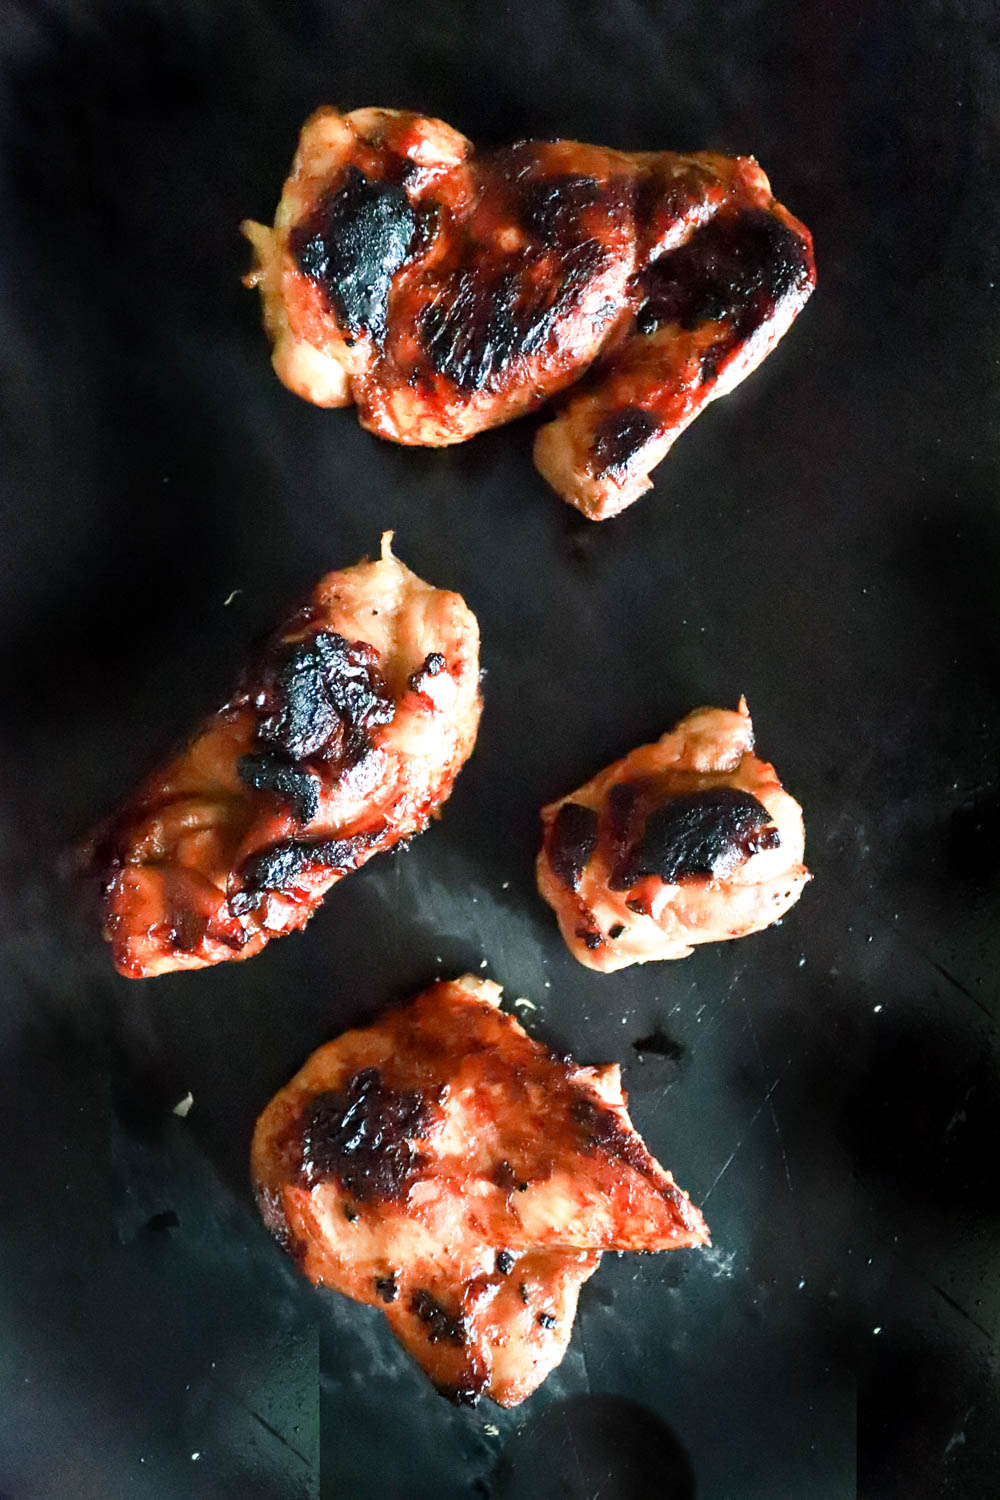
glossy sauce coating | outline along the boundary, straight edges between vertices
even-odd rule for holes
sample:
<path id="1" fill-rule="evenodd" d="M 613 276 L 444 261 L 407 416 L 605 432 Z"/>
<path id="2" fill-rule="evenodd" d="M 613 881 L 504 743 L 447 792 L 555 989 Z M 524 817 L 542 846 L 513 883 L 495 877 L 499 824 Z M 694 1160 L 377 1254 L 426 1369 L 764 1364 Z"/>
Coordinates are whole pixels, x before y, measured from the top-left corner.
<path id="1" fill-rule="evenodd" d="M 332 884 L 376 854 L 421 831 L 441 806 L 474 745 L 480 712 L 477 623 L 460 597 L 424 583 L 394 558 L 386 536 L 381 559 L 328 575 L 268 642 L 225 706 L 205 721 L 186 745 L 143 783 L 122 810 L 95 838 L 92 861 L 104 886 L 105 931 L 119 973 L 137 978 L 251 956 L 272 939 L 304 925 Z"/>
<path id="2" fill-rule="evenodd" d="M 796 902 L 810 876 L 804 865 L 804 835 L 801 808 L 782 787 L 772 766 L 755 756 L 752 724 L 744 701 L 735 712 L 704 707 L 691 713 L 657 743 L 634 750 L 571 795 L 542 809 L 543 841 L 537 864 L 538 890 L 555 910 L 565 942 L 582 964 L 608 972 L 639 962 L 687 956 L 697 944 L 741 937 L 770 925 Z"/>
<path id="3" fill-rule="evenodd" d="M 811 293 L 815 278 L 810 233 L 772 197 L 766 176 L 750 157 L 621 151 L 569 141 L 531 141 L 477 154 L 469 141 L 441 121 L 401 111 L 362 109 L 346 115 L 324 108 L 307 120 L 272 228 L 246 223 L 258 259 L 247 283 L 260 286 L 276 372 L 290 388 L 319 405 L 355 404 L 364 427 L 400 443 L 445 445 L 525 413 L 583 379 L 583 385 L 536 437 L 535 464 L 563 498 L 595 520 L 616 513 L 649 487 L 648 473 L 705 403 L 743 379 L 785 331 Z"/>
<path id="4" fill-rule="evenodd" d="M 469 977 L 437 983 L 410 1004 L 321 1048 L 259 1117 L 251 1164 L 263 1218 L 313 1281 L 382 1308 L 398 1336 L 440 1389 L 457 1401 L 474 1402 L 486 1393 L 505 1406 L 524 1400 L 561 1358 L 570 1336 L 579 1285 L 594 1271 L 603 1250 L 659 1250 L 706 1242 L 708 1234 L 699 1212 L 647 1150 L 628 1118 L 617 1068 L 581 1068 L 531 1039 L 513 1018 L 499 1012 L 499 986 Z"/>

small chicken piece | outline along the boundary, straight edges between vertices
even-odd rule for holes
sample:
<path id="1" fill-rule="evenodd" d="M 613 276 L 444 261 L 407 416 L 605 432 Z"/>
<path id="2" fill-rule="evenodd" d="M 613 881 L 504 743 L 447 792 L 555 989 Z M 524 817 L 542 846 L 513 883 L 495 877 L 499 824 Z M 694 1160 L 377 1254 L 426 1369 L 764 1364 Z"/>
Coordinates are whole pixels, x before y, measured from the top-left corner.
<path id="1" fill-rule="evenodd" d="M 187 745 L 144 781 L 125 807 L 94 839 L 90 859 L 103 880 L 106 935 L 119 973 L 135 978 L 251 957 L 273 938 L 304 926 L 331 885 L 381 851 L 423 830 L 450 794 L 456 776 L 473 749 L 481 710 L 477 621 L 460 596 L 426 584 L 395 558 L 386 532 L 380 559 L 328 574 L 272 637 L 226 704 L 202 724 Z"/>
<path id="2" fill-rule="evenodd" d="M 543 843 L 537 862 L 538 889 L 556 913 L 564 940 L 575 957 L 587 966 L 607 973 L 639 962 L 687 957 L 695 945 L 745 936 L 775 923 L 798 899 L 810 876 L 804 865 L 804 832 L 801 808 L 783 788 L 772 766 L 754 755 L 754 733 L 745 698 L 734 712 L 711 707 L 696 709 L 656 743 L 637 748 L 570 795 L 542 809 Z"/>
<path id="3" fill-rule="evenodd" d="M 586 1068 L 554 1055 L 499 1010 L 500 986 L 469 976 L 437 983 L 408 1005 L 319 1049 L 259 1116 L 252 1147 L 252 1173 L 263 1218 L 311 1281 L 384 1309 L 397 1336 L 442 1392 L 472 1405 L 485 1393 L 506 1407 L 523 1400 L 560 1361 L 569 1340 L 580 1285 L 594 1272 L 603 1250 L 661 1250 L 707 1243 L 707 1230 L 699 1212 L 647 1150 L 627 1116 L 618 1067 Z"/>
<path id="4" fill-rule="evenodd" d="M 443 122 L 403 111 L 320 109 L 305 123 L 272 229 L 248 220 L 243 227 L 257 254 L 246 284 L 260 287 L 276 373 L 289 388 L 320 406 L 355 404 L 363 427 L 394 442 L 437 446 L 451 444 L 536 408 L 589 373 L 579 394 L 537 435 L 535 464 L 561 496 L 594 520 L 615 514 L 650 487 L 648 473 L 707 402 L 735 386 L 777 342 L 812 292 L 815 273 L 810 233 L 773 198 L 767 178 L 754 159 L 708 153 L 626 152 L 570 141 L 528 142 L 477 154 L 469 141 Z"/>

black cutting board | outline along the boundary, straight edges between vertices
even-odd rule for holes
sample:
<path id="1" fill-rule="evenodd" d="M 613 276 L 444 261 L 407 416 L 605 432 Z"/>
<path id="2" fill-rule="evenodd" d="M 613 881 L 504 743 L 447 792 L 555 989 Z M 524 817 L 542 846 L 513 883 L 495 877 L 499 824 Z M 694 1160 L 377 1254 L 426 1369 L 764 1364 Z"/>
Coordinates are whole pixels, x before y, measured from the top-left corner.
<path id="1" fill-rule="evenodd" d="M 8 0 L 0 15 L 2 533 L 3 925 L 0 1491 L 17 1500 L 39 1497 L 399 1500 L 825 1500 L 994 1494 L 997 1470 L 997 969 L 1000 495 L 997 455 L 998 11 L 974 0 L 889 3 L 360 3 Z M 482 144 L 559 134 L 625 147 L 753 152 L 816 239 L 820 287 L 797 325 L 756 376 L 701 418 L 657 472 L 655 490 L 618 520 L 594 527 L 556 500 L 530 466 L 533 419 L 443 452 L 396 449 L 289 395 L 271 374 L 237 221 L 272 214 L 302 119 L 318 104 L 406 106 L 440 115 Z M 429 979 L 485 963 L 510 994 L 532 997 L 531 1031 L 586 1061 L 621 1060 L 636 1125 L 708 1214 L 713 1252 L 608 1259 L 583 1294 L 573 1344 L 561 1369 L 518 1411 L 453 1409 L 431 1390 L 375 1312 L 309 1288 L 263 1232 L 249 1197 L 245 1158 L 254 1115 L 313 1047 Z M 438 827 L 338 886 L 308 929 L 246 964 L 128 984 L 66 893 L 66 851 L 160 752 L 226 693 L 249 642 L 324 571 L 372 552 L 389 525 L 402 558 L 430 581 L 461 590 L 480 618 L 488 679 L 480 742 Z M 746 692 L 762 747 L 806 810 L 812 885 L 778 929 L 683 961 L 599 977 L 571 961 L 532 882 L 538 807 L 701 702 L 732 704 Z"/>

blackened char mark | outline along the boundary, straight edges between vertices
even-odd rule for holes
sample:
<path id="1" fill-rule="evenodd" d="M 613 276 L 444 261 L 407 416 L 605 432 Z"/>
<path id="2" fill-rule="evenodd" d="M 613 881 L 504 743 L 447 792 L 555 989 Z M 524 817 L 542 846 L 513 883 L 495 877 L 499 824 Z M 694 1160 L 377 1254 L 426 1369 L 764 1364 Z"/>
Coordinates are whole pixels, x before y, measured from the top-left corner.
<path id="1" fill-rule="evenodd" d="M 609 831 L 612 840 L 617 842 L 626 838 L 638 802 L 648 783 L 643 780 L 616 782 L 609 791 L 607 800 Z"/>
<path id="2" fill-rule="evenodd" d="M 319 810 L 320 779 L 314 774 L 275 754 L 242 755 L 238 763 L 238 773 L 241 780 L 253 789 L 270 791 L 289 807 L 297 822 L 306 825 L 316 817 Z"/>
<path id="3" fill-rule="evenodd" d="M 525 228 L 547 245 L 556 246 L 581 237 L 580 222 L 583 211 L 601 200 L 601 186 L 595 178 L 581 175 L 559 174 L 551 177 L 520 179 L 517 184 L 521 220 Z"/>
<path id="4" fill-rule="evenodd" d="M 425 1326 L 429 1343 L 446 1342 L 460 1348 L 466 1345 L 466 1331 L 463 1319 L 450 1314 L 427 1290 L 419 1289 L 413 1295 L 410 1305 L 411 1309 Z"/>
<path id="5" fill-rule="evenodd" d="M 424 692 L 427 679 L 437 676 L 446 665 L 446 658 L 440 652 L 432 652 L 427 655 L 420 667 L 409 676 L 408 683 L 409 688 L 416 692 Z"/>
<path id="6" fill-rule="evenodd" d="M 616 782 L 609 791 L 606 804 L 607 850 L 611 876 L 609 884 L 613 890 L 618 888 L 614 882 L 632 841 L 633 831 L 644 795 L 648 791 L 649 783 L 645 778 L 632 781 Z"/>
<path id="7" fill-rule="evenodd" d="M 307 277 L 322 287 L 341 327 L 353 334 L 367 332 L 379 344 L 385 337 L 388 296 L 392 278 L 408 259 L 418 228 L 418 216 L 403 187 L 367 176 L 352 164 L 346 170 L 341 186 L 325 198 L 309 221 L 291 232 L 290 243 L 295 262 Z"/>
<path id="8" fill-rule="evenodd" d="M 722 786 L 672 797 L 651 812 L 639 839 L 608 882 L 612 889 L 623 890 L 645 877 L 656 876 L 668 884 L 699 878 L 724 878 L 762 849 L 778 847 L 781 838 L 769 812 L 754 796 L 737 788 Z"/>
<path id="9" fill-rule="evenodd" d="M 560 318 L 576 305 L 588 283 L 606 262 L 606 252 L 597 240 L 585 239 L 558 253 L 528 251 L 453 272 L 442 283 L 419 317 L 419 334 L 435 370 L 464 391 L 496 391 L 503 387 L 513 363 L 541 352 Z"/>
<path id="10" fill-rule="evenodd" d="M 365 642 L 349 642 L 338 633 L 320 632 L 307 641 L 281 646 L 264 661 L 257 699 L 262 699 L 264 711 L 258 726 L 258 741 L 270 750 L 277 750 L 293 761 L 316 757 L 356 762 L 370 746 L 372 728 L 391 722 L 395 712 L 395 703 L 378 670 L 376 649 Z"/>
<path id="11" fill-rule="evenodd" d="M 393 1303 L 398 1295 L 398 1287 L 395 1273 L 390 1273 L 389 1275 L 375 1278 L 375 1290 L 382 1301 L 387 1304 Z"/>
<path id="12" fill-rule="evenodd" d="M 625 472 L 659 428 L 656 419 L 643 409 L 630 404 L 622 408 L 610 411 L 599 424 L 591 450 L 595 471 L 600 474 Z"/>
<path id="13" fill-rule="evenodd" d="M 505 1159 L 497 1163 L 492 1172 L 490 1180 L 502 1190 L 508 1193 L 514 1191 L 522 1192 L 527 1190 L 529 1183 L 518 1176 L 510 1162 Z"/>
<path id="14" fill-rule="evenodd" d="M 685 1224 L 691 1227 L 691 1212 L 689 1203 L 682 1191 L 670 1180 L 664 1180 L 655 1162 L 638 1136 L 623 1126 L 614 1111 L 585 1094 L 581 1094 L 571 1105 L 571 1117 L 580 1131 L 583 1143 L 587 1149 L 620 1161 L 633 1169 L 650 1183 L 664 1200 L 672 1204 Z"/>
<path id="15" fill-rule="evenodd" d="M 593 853 L 597 843 L 598 817 L 594 809 L 572 802 L 564 802 L 553 821 L 549 835 L 548 854 L 551 866 L 558 879 L 572 891 L 578 889 L 583 872 Z"/>
<path id="16" fill-rule="evenodd" d="M 495 1265 L 497 1273 L 504 1276 L 508 1275 L 512 1269 L 515 1262 L 514 1257 L 508 1250 L 502 1250 L 497 1252 Z"/>
<path id="17" fill-rule="evenodd" d="M 397 1091 L 386 1085 L 379 1070 L 370 1066 L 351 1077 L 344 1092 L 324 1092 L 312 1097 L 304 1112 L 302 1124 L 302 1174 L 308 1186 L 333 1177 L 359 1202 L 400 1199 L 423 1164 L 410 1142 L 426 1132 L 430 1113 L 423 1093 Z"/>
<path id="18" fill-rule="evenodd" d="M 771 317 L 779 303 L 807 282 L 810 272 L 807 246 L 801 237 L 765 209 L 749 209 L 741 212 L 722 214 L 697 231 L 683 246 L 659 258 L 643 273 L 642 284 L 646 299 L 637 316 L 638 330 L 648 334 L 664 324 L 676 323 L 689 331 L 705 321 L 726 320 L 733 344 Z"/>
<path id="19" fill-rule="evenodd" d="M 230 907 L 237 912 L 252 903 L 255 893 L 266 891 L 290 892 L 295 889 L 301 875 L 321 869 L 348 872 L 356 868 L 361 859 L 384 835 L 384 830 L 353 835 L 344 839 L 310 841 L 284 840 L 248 859 L 240 872 L 241 890 L 230 896 Z"/>
<path id="20" fill-rule="evenodd" d="M 613 1111 L 587 1095 L 581 1094 L 571 1105 L 571 1117 L 579 1128 L 585 1145 L 624 1162 L 650 1180 L 655 1180 L 652 1158 L 638 1137 L 624 1128 Z"/>

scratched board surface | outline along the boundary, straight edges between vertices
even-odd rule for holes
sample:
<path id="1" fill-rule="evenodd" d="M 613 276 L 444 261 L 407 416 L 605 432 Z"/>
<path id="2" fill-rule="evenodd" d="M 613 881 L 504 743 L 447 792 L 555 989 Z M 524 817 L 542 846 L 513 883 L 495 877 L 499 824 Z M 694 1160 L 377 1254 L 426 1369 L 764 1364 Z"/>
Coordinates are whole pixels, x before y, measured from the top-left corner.
<path id="1" fill-rule="evenodd" d="M 8 2 L 0 19 L 3 492 L 2 1054 L 0 1491 L 16 1500 L 139 1497 L 568 1500 L 789 1500 L 990 1495 L 997 1471 L 997 1016 L 1000 682 L 996 259 L 1000 213 L 991 167 L 1000 119 L 996 8 L 985 3 L 521 3 L 100 3 Z M 782 199 L 815 230 L 820 289 L 775 356 L 685 434 L 639 505 L 597 528 L 557 501 L 531 467 L 531 420 L 444 452 L 403 451 L 294 398 L 272 378 L 237 222 L 271 214 L 302 118 L 319 103 L 404 105 L 439 114 L 482 144 L 560 134 L 623 146 L 755 152 Z M 518 1411 L 454 1409 L 432 1392 L 376 1312 L 309 1288 L 266 1235 L 249 1198 L 246 1157 L 254 1116 L 313 1047 L 429 979 L 483 964 L 511 996 L 532 997 L 531 1032 L 587 1061 L 620 1060 L 637 1127 L 710 1219 L 712 1251 L 608 1259 L 583 1291 L 575 1338 L 560 1370 Z M 67 851 L 162 749 L 225 695 L 246 649 L 321 572 L 373 551 L 385 526 L 417 572 L 465 594 L 481 622 L 487 697 L 479 744 L 441 821 L 402 856 L 379 859 L 335 889 L 309 928 L 247 964 L 135 983 L 119 979 L 65 882 Z M 805 807 L 813 884 L 779 927 L 753 939 L 603 978 L 574 964 L 533 886 L 538 807 L 701 702 L 732 704 L 746 692 L 762 749 Z"/>

